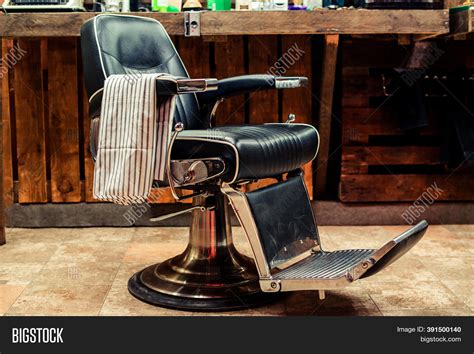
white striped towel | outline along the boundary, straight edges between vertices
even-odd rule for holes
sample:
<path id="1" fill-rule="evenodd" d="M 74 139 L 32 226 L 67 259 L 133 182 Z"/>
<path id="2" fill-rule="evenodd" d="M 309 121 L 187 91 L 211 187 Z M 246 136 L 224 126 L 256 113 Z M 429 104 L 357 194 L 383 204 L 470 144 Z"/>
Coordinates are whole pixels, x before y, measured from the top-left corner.
<path id="1" fill-rule="evenodd" d="M 175 108 L 176 96 L 156 96 L 156 79 L 175 80 L 165 74 L 144 74 L 131 78 L 127 75 L 111 75 L 105 80 L 100 119 L 97 157 L 95 163 L 93 192 L 94 198 L 119 204 L 126 204 L 141 203 L 146 201 L 152 187 L 153 180 L 165 181 L 166 171 L 166 158 Z"/>

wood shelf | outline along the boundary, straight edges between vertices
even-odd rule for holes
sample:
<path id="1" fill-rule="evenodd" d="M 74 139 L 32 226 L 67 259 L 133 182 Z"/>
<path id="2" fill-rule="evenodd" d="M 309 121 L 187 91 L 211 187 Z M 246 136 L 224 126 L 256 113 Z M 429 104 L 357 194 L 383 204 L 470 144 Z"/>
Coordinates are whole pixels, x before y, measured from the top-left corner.
<path id="1" fill-rule="evenodd" d="M 213 12 L 205 13 L 202 19 L 203 25 L 202 34 L 240 35 L 245 34 L 253 35 L 258 34 L 380 34 L 440 34 L 449 32 L 448 10 L 375 10 L 355 9 L 327 10 L 326 9 L 314 11 L 260 12 L 229 12 L 225 13 Z"/>
<path id="2" fill-rule="evenodd" d="M 222 12 L 202 12 L 201 17 L 201 35 L 206 36 L 231 35 L 269 35 L 282 34 L 286 35 L 303 34 L 356 34 L 361 35 L 384 34 L 444 34 L 449 32 L 449 15 L 447 10 L 370 10 L 360 9 L 326 10 L 314 11 L 238 12 L 234 11 Z M 62 37 L 79 36 L 80 28 L 83 23 L 98 14 L 87 12 L 85 13 L 11 13 L 7 15 L 0 16 L 0 37 Z M 184 35 L 183 13 L 142 13 L 133 13 L 133 15 L 155 18 L 162 23 L 170 35 Z"/>

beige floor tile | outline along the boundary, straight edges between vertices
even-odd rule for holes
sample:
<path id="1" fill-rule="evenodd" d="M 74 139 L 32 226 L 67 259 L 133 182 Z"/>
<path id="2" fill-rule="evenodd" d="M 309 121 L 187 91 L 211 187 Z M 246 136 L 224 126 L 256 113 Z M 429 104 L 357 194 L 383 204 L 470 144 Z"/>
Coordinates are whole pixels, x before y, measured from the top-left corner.
<path id="1" fill-rule="evenodd" d="M 293 292 L 286 301 L 286 309 L 288 315 L 302 315 L 325 316 L 380 316 L 381 314 L 379 310 L 367 292 L 361 289 L 353 287 L 350 287 L 343 290 L 333 291 L 326 291 L 326 296 L 324 300 L 319 300 L 318 292 L 314 291 Z"/>
<path id="2" fill-rule="evenodd" d="M 70 231 L 65 241 L 72 242 L 82 243 L 93 242 L 117 242 L 121 243 L 126 242 L 130 242 L 133 238 L 136 232 L 137 228 L 131 227 L 118 228 L 106 227 L 99 228 L 75 228 L 69 229 Z"/>
<path id="3" fill-rule="evenodd" d="M 115 280 L 109 292 L 108 293 L 103 306 L 100 311 L 100 315 L 107 316 L 190 316 L 192 313 L 168 309 L 149 305 L 137 299 L 130 294 L 127 287 L 128 279 L 124 279 L 121 277 Z"/>
<path id="4" fill-rule="evenodd" d="M 450 280 L 444 281 L 443 279 L 442 283 L 448 288 L 462 301 L 474 312 L 474 285 L 473 287 L 474 282 L 471 280 L 453 280 L 455 281 Z"/>
<path id="5" fill-rule="evenodd" d="M 26 285 L 16 285 L 0 284 L 0 316 L 5 314 L 22 292 L 25 289 Z"/>
<path id="6" fill-rule="evenodd" d="M 120 266 L 116 275 L 114 279 L 115 283 L 116 281 L 120 281 L 123 283 L 127 283 L 129 278 L 139 271 L 149 266 L 150 265 L 154 264 L 154 262 L 149 263 L 135 262 L 131 262 L 125 263 L 125 262 L 120 265 Z"/>
<path id="7" fill-rule="evenodd" d="M 466 257 L 473 256 L 472 250 L 468 245 L 469 242 L 466 237 L 457 235 L 446 228 L 445 226 L 434 225 L 429 227 L 424 237 L 411 251 L 413 255 L 425 257 Z"/>
<path id="8" fill-rule="evenodd" d="M 378 273 L 370 277 L 359 280 L 358 283 L 367 283 L 390 282 L 406 281 L 408 279 L 415 282 L 426 281 L 438 281 L 438 278 L 432 273 L 431 268 L 423 264 L 419 259 L 404 256 Z"/>
<path id="9" fill-rule="evenodd" d="M 100 242 L 96 241 L 86 242 L 74 242 L 64 241 L 58 248 L 49 260 L 53 262 L 121 262 L 128 247 L 128 243 L 124 242 Z"/>
<path id="10" fill-rule="evenodd" d="M 59 248 L 59 244 L 35 242 L 27 242 L 17 243 L 13 242 L 11 243 L 7 240 L 6 244 L 0 247 L 0 263 L 6 262 L 27 263 L 44 262 L 48 261 Z"/>
<path id="11" fill-rule="evenodd" d="M 330 293 L 329 296 L 313 314 L 319 316 L 381 316 L 382 314 L 369 294 L 355 294 L 351 292 L 337 292 L 332 297 Z"/>
<path id="12" fill-rule="evenodd" d="M 9 244 L 26 243 L 36 242 L 47 243 L 51 243 L 55 244 L 60 243 L 64 240 L 68 238 L 71 233 L 73 229 L 63 228 L 7 228 L 6 231 L 7 239 Z"/>
<path id="13" fill-rule="evenodd" d="M 47 314 L 55 316 L 60 315 L 80 315 L 98 315 L 110 286 L 99 285 L 76 286 L 58 286 L 45 284 L 37 282 L 33 282 L 22 293 L 11 307 L 7 313 L 11 315 L 32 315 L 36 314 L 40 315 Z"/>
<path id="14" fill-rule="evenodd" d="M 8 244 L 0 248 L 0 315 L 3 301 L 9 304 L 4 315 L 92 315 L 96 314 L 107 315 L 251 316 L 274 315 L 382 315 L 472 315 L 474 310 L 472 287 L 473 233 L 474 225 L 435 225 L 430 227 L 424 238 L 412 251 L 380 273 L 367 279 L 358 281 L 349 287 L 339 291 L 328 291 L 324 301 L 318 300 L 317 291 L 297 292 L 264 307 L 234 312 L 214 313 L 183 312 L 159 308 L 142 303 L 131 296 L 127 289 L 127 281 L 133 274 L 149 265 L 165 260 L 182 252 L 186 246 L 188 237 L 188 228 L 89 228 L 67 229 L 11 229 L 7 230 Z M 376 248 L 406 230 L 408 226 L 343 227 L 325 226 L 320 229 L 324 248 L 328 250 L 350 248 Z M 233 227 L 234 242 L 238 250 L 247 255 L 253 254 L 241 227 Z"/>
<path id="15" fill-rule="evenodd" d="M 49 284 L 54 286 L 73 285 L 111 285 L 117 273 L 121 263 L 115 262 L 59 262 L 48 262 L 36 277 L 36 282 L 43 284 Z"/>
<path id="16" fill-rule="evenodd" d="M 427 238 L 440 239 L 444 239 L 448 238 L 457 240 L 461 237 L 465 239 L 465 238 L 469 238 L 471 236 L 465 234 L 465 233 L 460 231 L 463 230 L 457 227 L 451 227 L 451 225 L 430 225 L 429 227 L 429 231 L 426 235 Z"/>
<path id="17" fill-rule="evenodd" d="M 39 273 L 46 263 L 44 262 L 29 263 L 11 262 L 6 262 L 0 261 L 0 281 L 9 284 L 26 284 L 33 280 L 37 277 Z"/>
<path id="18" fill-rule="evenodd" d="M 462 235 L 469 237 L 474 238 L 474 225 L 472 224 L 468 224 L 466 225 L 445 225 L 444 227 L 448 230 L 452 232 L 457 234 Z"/>
<path id="19" fill-rule="evenodd" d="M 288 293 L 284 300 L 286 312 L 289 315 L 309 315 L 314 313 L 318 306 L 320 306 L 321 302 L 318 297 L 318 292 L 314 291 L 300 291 Z"/>
<path id="20" fill-rule="evenodd" d="M 447 258 L 441 257 L 421 257 L 420 260 L 430 271 L 436 275 L 438 279 L 443 281 L 468 280 L 474 285 L 474 257 L 458 258 L 460 257 L 451 257 Z"/>
<path id="21" fill-rule="evenodd" d="M 464 303 L 452 293 L 449 289 L 439 282 L 415 282 L 407 280 L 402 282 L 390 282 L 364 283 L 364 288 L 366 289 L 377 306 L 381 311 L 396 310 L 401 310 L 424 309 L 430 310 L 447 309 L 458 309 L 467 307 Z"/>
<path id="22" fill-rule="evenodd" d="M 187 242 L 163 242 L 147 243 L 141 242 L 137 243 L 133 242 L 129 244 L 123 259 L 124 262 L 135 262 L 148 263 L 152 264 L 161 262 L 167 259 L 175 256 L 181 253 L 185 250 Z"/>
<path id="23" fill-rule="evenodd" d="M 472 257 L 474 257 L 474 225 L 444 225 L 445 229 L 449 230 L 455 236 L 454 240 L 461 240 L 464 245 L 465 245 L 465 249 L 469 252 Z"/>

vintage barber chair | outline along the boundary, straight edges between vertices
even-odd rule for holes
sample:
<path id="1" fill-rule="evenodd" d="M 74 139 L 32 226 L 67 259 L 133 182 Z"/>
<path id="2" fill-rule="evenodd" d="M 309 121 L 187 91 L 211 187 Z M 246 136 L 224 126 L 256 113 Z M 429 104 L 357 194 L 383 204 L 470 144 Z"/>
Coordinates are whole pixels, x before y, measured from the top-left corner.
<path id="1" fill-rule="evenodd" d="M 323 251 L 300 167 L 315 158 L 319 144 L 318 131 L 312 125 L 293 123 L 292 116 L 286 123 L 272 124 L 212 127 L 211 123 L 218 104 L 225 98 L 254 91 L 292 88 L 305 86 L 307 79 L 302 77 L 283 78 L 266 75 L 247 75 L 220 80 L 210 79 L 189 80 L 186 70 L 167 33 L 159 22 L 148 18 L 118 15 L 99 15 L 84 24 L 81 30 L 82 50 L 86 88 L 90 99 L 90 115 L 93 120 L 92 141 L 96 138 L 104 80 L 108 75 L 165 72 L 180 78 L 177 85 L 167 85 L 157 81 L 158 92 L 179 94 L 174 118 L 175 128 L 170 145 L 168 160 L 168 182 L 176 199 L 193 198 L 189 244 L 183 253 L 161 263 L 147 267 L 130 278 L 128 288 L 133 295 L 146 302 L 171 308 L 201 310 L 227 310 L 255 306 L 276 298 L 280 292 L 312 289 L 323 290 L 346 286 L 357 279 L 373 275 L 400 257 L 418 242 L 428 226 L 424 221 L 377 249 L 360 249 L 329 252 Z M 240 254 L 233 245 L 228 204 L 231 205 L 247 236 L 254 254 L 254 260 Z M 245 184 L 263 178 L 275 178 L 274 184 L 246 193 Z M 188 196 L 182 196 L 182 190 L 188 190 Z M 92 143 L 91 149 L 94 156 L 96 148 Z M 154 218 L 160 220 L 171 215 Z"/>

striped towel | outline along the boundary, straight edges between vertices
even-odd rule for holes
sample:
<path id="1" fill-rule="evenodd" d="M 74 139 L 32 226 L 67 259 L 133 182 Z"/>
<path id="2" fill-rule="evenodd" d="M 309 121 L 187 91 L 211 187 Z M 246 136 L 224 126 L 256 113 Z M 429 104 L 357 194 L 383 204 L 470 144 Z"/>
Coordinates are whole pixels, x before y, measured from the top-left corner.
<path id="1" fill-rule="evenodd" d="M 164 74 L 143 74 L 132 79 L 126 75 L 111 75 L 105 80 L 99 127 L 98 149 L 94 172 L 93 194 L 96 199 L 122 204 L 142 203 L 146 201 L 152 187 L 153 180 L 165 181 L 166 171 L 166 159 L 175 107 L 176 96 L 156 96 L 156 79 L 175 80 Z"/>

